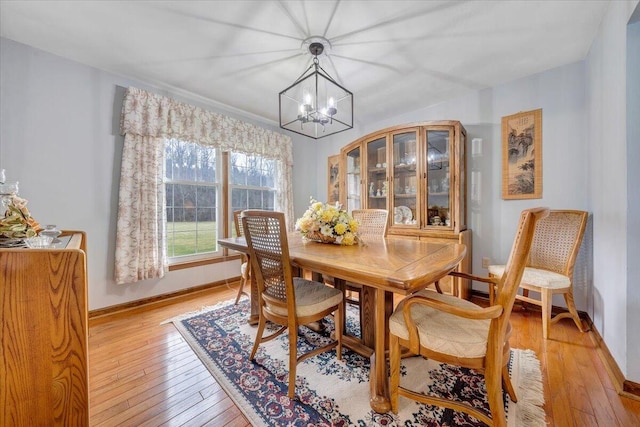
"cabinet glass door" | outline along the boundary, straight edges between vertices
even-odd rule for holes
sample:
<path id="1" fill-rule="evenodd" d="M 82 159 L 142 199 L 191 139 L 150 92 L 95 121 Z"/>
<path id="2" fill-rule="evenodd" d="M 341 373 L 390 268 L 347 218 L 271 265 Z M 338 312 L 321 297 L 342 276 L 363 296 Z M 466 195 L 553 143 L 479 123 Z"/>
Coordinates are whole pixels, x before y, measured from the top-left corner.
<path id="1" fill-rule="evenodd" d="M 386 157 L 387 151 L 387 145 L 386 136 L 378 139 L 373 140 L 366 143 L 367 159 L 367 208 L 372 209 L 387 209 L 388 180 L 387 177 L 387 161 Z"/>
<path id="2" fill-rule="evenodd" d="M 451 178 L 450 166 L 451 140 L 452 136 L 450 130 L 426 130 L 427 166 L 427 207 L 426 226 L 431 227 L 443 227 L 449 229 L 451 228 L 452 218 L 450 217 L 452 196 L 451 198 Z"/>
<path id="3" fill-rule="evenodd" d="M 347 171 L 346 176 L 346 183 L 347 203 L 346 208 L 349 213 L 354 209 L 361 209 L 361 157 L 360 148 L 355 148 L 347 153 L 346 162 L 346 167 Z"/>
<path id="4" fill-rule="evenodd" d="M 402 226 L 419 227 L 417 203 L 418 189 L 417 144 L 418 132 L 415 131 L 392 134 L 392 188 L 391 190 L 393 195 L 390 214 L 393 226 Z"/>

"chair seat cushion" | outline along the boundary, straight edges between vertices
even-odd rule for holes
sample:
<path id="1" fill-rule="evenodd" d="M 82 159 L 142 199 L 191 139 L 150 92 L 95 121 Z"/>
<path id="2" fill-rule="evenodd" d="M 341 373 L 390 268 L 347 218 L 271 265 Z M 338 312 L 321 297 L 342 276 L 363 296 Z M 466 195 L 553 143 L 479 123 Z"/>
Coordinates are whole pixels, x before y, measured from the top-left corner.
<path id="1" fill-rule="evenodd" d="M 541 288 L 559 289 L 568 288 L 571 283 L 569 277 L 555 272 L 526 266 L 521 283 L 524 284 Z M 505 266 L 503 265 L 493 265 L 488 268 L 490 274 L 500 278 L 504 272 Z"/>
<path id="2" fill-rule="evenodd" d="M 342 292 L 332 287 L 326 286 L 325 284 L 296 277 L 294 277 L 294 288 L 296 303 L 296 313 L 298 317 L 309 316 L 323 311 L 331 307 L 336 306 L 341 303 L 343 297 Z M 287 309 L 270 305 L 269 309 L 275 313 L 281 315 L 287 315 Z"/>
<path id="3" fill-rule="evenodd" d="M 484 356 L 486 351 L 490 320 L 473 320 L 460 317 L 422 305 L 414 304 L 411 308 L 411 314 L 418 329 L 420 345 L 431 350 L 453 356 L 474 358 Z M 447 304 L 470 310 L 478 310 L 482 308 L 472 302 L 449 295 L 440 294 L 426 289 L 415 294 L 434 300 L 442 301 Z M 389 325 L 391 333 L 405 340 L 410 339 L 404 319 L 403 309 L 404 305 L 404 300 L 398 306 L 390 318 Z"/>

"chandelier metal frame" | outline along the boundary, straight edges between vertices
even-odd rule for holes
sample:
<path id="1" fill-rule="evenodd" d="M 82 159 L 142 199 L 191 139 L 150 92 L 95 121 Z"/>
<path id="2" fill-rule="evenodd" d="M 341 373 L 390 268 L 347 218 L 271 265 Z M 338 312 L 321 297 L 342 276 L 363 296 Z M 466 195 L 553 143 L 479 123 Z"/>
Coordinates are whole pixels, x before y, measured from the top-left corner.
<path id="1" fill-rule="evenodd" d="M 334 79 L 320 66 L 318 58 L 325 50 L 325 45 L 319 41 L 312 41 L 307 48 L 314 58 L 312 64 L 288 87 L 279 93 L 279 122 L 281 128 L 315 139 L 318 139 L 353 128 L 353 94 Z M 297 108 L 294 114 L 292 108 L 284 109 L 283 103 L 295 104 Z M 326 104 L 320 103 L 320 98 L 326 98 Z M 294 95 L 304 94 L 301 100 Z"/>

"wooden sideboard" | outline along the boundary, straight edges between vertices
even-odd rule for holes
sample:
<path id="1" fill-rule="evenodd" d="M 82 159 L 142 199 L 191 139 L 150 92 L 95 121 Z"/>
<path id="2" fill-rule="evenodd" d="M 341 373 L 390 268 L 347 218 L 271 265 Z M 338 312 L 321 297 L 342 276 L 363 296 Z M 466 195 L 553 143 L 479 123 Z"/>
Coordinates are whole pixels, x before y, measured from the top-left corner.
<path id="1" fill-rule="evenodd" d="M 89 426 L 87 294 L 86 253 L 86 234 L 79 231 L 65 231 L 60 237 L 68 236 L 69 240 L 65 248 L 31 249 L 0 249 L 0 304 L 2 311 L 0 385 L 0 426 Z"/>

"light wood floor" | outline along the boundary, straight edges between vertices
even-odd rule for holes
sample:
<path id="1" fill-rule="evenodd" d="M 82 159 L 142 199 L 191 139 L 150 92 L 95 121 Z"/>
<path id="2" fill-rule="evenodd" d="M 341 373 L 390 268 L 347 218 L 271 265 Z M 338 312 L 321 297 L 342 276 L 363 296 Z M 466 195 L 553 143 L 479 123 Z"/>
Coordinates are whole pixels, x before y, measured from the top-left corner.
<path id="1" fill-rule="evenodd" d="M 235 297 L 235 283 L 230 289 L 225 286 L 178 298 L 172 301 L 92 319 L 89 328 L 89 346 L 91 426 L 202 426 L 250 426 L 248 421 L 205 368 L 172 324 L 159 325 L 166 319 Z M 513 332 L 511 343 L 513 348 L 527 348 L 535 350 L 541 363 L 544 380 L 545 408 L 548 426 L 622 426 L 627 427 L 640 426 L 640 401 L 620 397 L 616 392 L 587 332 L 582 335 L 568 319 L 553 325 L 550 340 L 542 340 L 540 313 L 515 308 L 512 316 Z"/>

